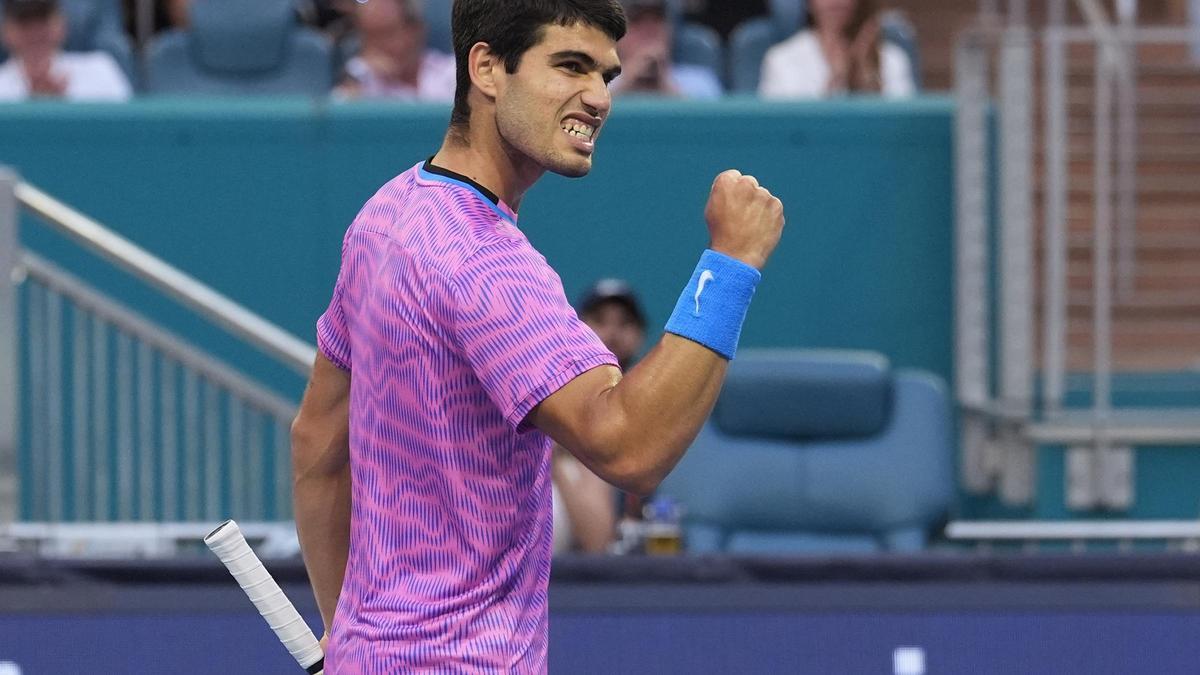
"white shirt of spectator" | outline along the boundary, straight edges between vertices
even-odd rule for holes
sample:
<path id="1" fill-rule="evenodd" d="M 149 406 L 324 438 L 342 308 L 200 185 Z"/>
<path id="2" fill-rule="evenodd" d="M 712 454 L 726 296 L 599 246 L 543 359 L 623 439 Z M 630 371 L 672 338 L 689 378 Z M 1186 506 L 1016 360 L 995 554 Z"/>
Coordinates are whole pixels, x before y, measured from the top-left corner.
<path id="1" fill-rule="evenodd" d="M 361 88 L 360 96 L 366 98 L 390 98 L 407 101 L 436 102 L 453 101 L 457 83 L 455 57 L 436 50 L 427 50 L 423 56 L 416 88 L 403 84 L 389 83 L 378 77 L 361 57 L 353 57 L 345 66 L 346 75 L 358 83 Z"/>
<path id="2" fill-rule="evenodd" d="M 760 96 L 769 99 L 824 98 L 829 96 L 828 85 L 831 73 L 816 33 L 810 30 L 805 30 L 771 48 L 764 59 L 759 89 Z M 906 51 L 884 40 L 881 47 L 881 62 L 882 95 L 886 97 L 904 97 L 913 95 L 916 89 L 911 64 Z"/>
<path id="3" fill-rule="evenodd" d="M 113 57 L 105 52 L 84 52 L 80 53 L 60 53 L 55 59 L 52 68 L 54 73 L 66 81 L 66 89 L 63 98 L 70 101 L 126 101 L 132 96 L 132 89 L 128 80 Z M 0 101 L 8 102 L 23 101 L 30 98 L 29 87 L 22 64 L 15 58 L 10 58 L 0 66 Z"/>

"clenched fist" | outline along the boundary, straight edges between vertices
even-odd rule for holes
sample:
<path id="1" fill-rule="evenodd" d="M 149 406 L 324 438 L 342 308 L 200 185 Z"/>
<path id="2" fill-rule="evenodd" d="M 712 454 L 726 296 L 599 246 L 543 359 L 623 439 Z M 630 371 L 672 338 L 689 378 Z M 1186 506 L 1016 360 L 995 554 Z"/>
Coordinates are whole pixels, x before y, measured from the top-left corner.
<path id="1" fill-rule="evenodd" d="M 732 170 L 721 173 L 715 179 L 705 213 L 710 233 L 712 250 L 728 255 L 761 270 L 780 240 L 785 221 L 783 203 L 759 184 L 754 177 Z"/>

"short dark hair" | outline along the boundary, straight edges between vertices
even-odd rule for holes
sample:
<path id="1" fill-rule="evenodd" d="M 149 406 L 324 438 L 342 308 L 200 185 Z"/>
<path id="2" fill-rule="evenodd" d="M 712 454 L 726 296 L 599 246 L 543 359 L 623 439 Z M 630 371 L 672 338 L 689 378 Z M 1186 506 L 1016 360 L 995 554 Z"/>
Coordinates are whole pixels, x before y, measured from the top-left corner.
<path id="1" fill-rule="evenodd" d="M 452 30 L 457 69 L 457 86 L 451 126 L 463 129 L 469 127 L 470 109 L 468 99 L 471 83 L 469 68 L 469 55 L 473 46 L 481 41 L 489 44 L 493 53 L 503 60 L 508 73 L 516 72 L 525 53 L 540 42 L 547 27 L 553 25 L 566 27 L 581 24 L 596 27 L 618 42 L 626 33 L 626 18 L 619 0 L 454 0 L 452 15 Z"/>
<path id="2" fill-rule="evenodd" d="M 3 0 L 3 16 L 16 21 L 38 20 L 47 18 L 59 11 L 59 4 L 57 0 Z"/>

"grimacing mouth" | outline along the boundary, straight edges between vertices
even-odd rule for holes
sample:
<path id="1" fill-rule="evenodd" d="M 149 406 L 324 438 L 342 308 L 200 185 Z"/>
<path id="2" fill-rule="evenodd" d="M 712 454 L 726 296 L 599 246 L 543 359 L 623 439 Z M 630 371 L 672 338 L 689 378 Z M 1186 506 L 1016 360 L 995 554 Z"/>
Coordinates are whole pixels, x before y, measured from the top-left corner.
<path id="1" fill-rule="evenodd" d="M 571 136 L 576 137 L 589 142 L 593 141 L 603 123 L 601 119 L 599 118 L 579 113 L 575 113 L 564 118 L 560 124 L 561 130 Z"/>

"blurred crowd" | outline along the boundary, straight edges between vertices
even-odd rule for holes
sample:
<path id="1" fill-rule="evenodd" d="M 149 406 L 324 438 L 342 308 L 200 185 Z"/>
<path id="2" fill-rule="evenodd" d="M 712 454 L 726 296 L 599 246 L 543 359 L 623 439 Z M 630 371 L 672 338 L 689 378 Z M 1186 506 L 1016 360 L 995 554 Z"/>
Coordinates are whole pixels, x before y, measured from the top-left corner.
<path id="1" fill-rule="evenodd" d="M 449 26 L 451 0 L 163 0 L 4 0 L 0 29 L 0 101 L 36 98 L 103 101 L 124 100 L 138 94 L 212 94 L 330 95 L 339 100 L 370 98 L 438 102 L 453 101 L 456 80 Z M 625 73 L 611 84 L 615 95 L 708 100 L 735 93 L 773 99 L 809 99 L 849 95 L 909 96 L 917 92 L 916 43 L 902 15 L 882 11 L 875 0 L 772 0 L 622 0 L 629 20 L 628 34 L 618 45 Z"/>

